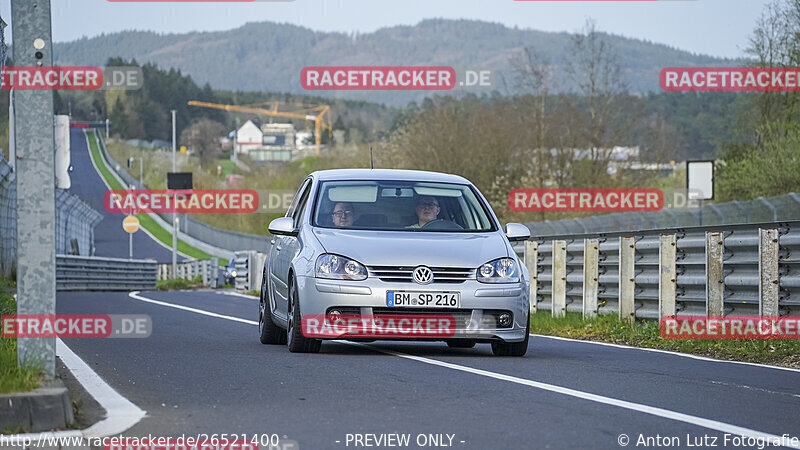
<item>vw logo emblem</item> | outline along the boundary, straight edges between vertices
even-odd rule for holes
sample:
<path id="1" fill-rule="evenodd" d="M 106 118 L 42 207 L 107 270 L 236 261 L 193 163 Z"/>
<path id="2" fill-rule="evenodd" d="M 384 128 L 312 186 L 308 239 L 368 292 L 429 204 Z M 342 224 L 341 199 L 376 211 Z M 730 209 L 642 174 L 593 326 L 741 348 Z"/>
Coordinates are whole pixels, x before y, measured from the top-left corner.
<path id="1" fill-rule="evenodd" d="M 431 269 L 425 266 L 421 266 L 416 268 L 415 268 L 412 275 L 415 282 L 419 284 L 425 285 L 429 284 L 433 282 L 433 273 Z"/>

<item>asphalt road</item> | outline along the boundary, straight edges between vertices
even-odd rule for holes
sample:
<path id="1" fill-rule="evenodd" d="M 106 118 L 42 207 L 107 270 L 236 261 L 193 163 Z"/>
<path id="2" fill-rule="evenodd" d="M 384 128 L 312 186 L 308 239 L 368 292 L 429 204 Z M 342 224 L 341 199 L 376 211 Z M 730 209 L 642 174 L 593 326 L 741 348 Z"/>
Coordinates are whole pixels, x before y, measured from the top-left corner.
<path id="1" fill-rule="evenodd" d="M 443 343 L 324 343 L 319 354 L 290 354 L 285 346 L 260 345 L 257 334 L 257 300 L 207 291 L 188 292 L 143 292 L 140 296 L 169 304 L 154 304 L 132 298 L 126 293 L 58 293 L 58 314 L 149 314 L 153 321 L 153 334 L 147 339 L 99 339 L 65 340 L 68 345 L 114 388 L 146 412 L 147 416 L 124 435 L 173 437 L 206 433 L 276 433 L 298 442 L 301 449 L 355 448 L 347 434 L 388 433 L 411 434 L 412 449 L 419 434 L 453 436 L 452 448 L 566 448 L 619 449 L 620 434 L 627 434 L 630 448 L 642 437 L 677 437 L 671 448 L 690 448 L 690 443 L 716 444 L 716 448 L 751 448 L 724 444 L 725 433 L 738 427 L 776 435 L 800 436 L 800 371 L 702 360 L 661 353 L 538 337 L 532 338 L 526 358 L 497 358 L 485 343 L 468 350 L 447 348 Z M 200 312 L 177 309 L 168 305 L 191 307 Z M 213 318 L 203 312 L 226 316 Z"/>
<path id="2" fill-rule="evenodd" d="M 73 171 L 70 176 L 72 185 L 69 191 L 77 196 L 103 215 L 103 219 L 95 229 L 95 256 L 123 258 L 129 258 L 129 241 L 128 234 L 122 228 L 123 213 L 108 213 L 103 206 L 103 195 L 108 189 L 92 164 L 87 143 L 83 130 L 79 129 L 72 129 L 70 134 L 71 160 Z M 151 238 L 141 230 L 133 236 L 133 257 L 139 259 L 151 258 L 163 263 L 168 263 L 172 261 L 172 252 Z M 179 255 L 179 261 L 185 259 Z"/>

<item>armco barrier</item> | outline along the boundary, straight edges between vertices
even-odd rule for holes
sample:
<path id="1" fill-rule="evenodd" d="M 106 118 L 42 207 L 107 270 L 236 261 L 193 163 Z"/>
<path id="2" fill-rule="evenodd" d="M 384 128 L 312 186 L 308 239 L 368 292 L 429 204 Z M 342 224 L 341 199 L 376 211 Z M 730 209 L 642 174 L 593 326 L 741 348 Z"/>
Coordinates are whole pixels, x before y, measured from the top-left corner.
<path id="1" fill-rule="evenodd" d="M 259 290 L 261 286 L 262 280 L 264 264 L 267 254 L 251 251 L 235 252 L 235 267 L 237 272 L 237 276 L 235 282 L 235 289 L 241 291 L 248 291 Z"/>
<path id="2" fill-rule="evenodd" d="M 56 291 L 78 291 L 82 290 L 99 291 L 153 290 L 156 286 L 157 264 L 156 260 L 134 260 L 111 258 L 73 256 L 68 255 L 56 255 Z"/>
<path id="3" fill-rule="evenodd" d="M 524 252 L 526 264 L 531 274 L 531 309 L 550 310 L 555 316 L 567 311 L 583 312 L 586 317 L 596 312 L 620 314 L 623 319 L 656 319 L 663 315 L 684 314 L 758 314 L 764 311 L 775 311 L 781 314 L 800 314 L 800 221 L 714 226 L 612 233 L 546 236 L 515 246 L 518 252 Z"/>

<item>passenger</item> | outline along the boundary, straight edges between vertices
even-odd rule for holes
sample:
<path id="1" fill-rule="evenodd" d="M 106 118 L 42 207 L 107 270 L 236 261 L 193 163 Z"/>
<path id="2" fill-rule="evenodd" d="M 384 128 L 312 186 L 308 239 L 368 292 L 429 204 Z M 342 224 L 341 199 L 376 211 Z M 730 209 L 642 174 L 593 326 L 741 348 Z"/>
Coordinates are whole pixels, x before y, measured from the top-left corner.
<path id="1" fill-rule="evenodd" d="M 437 199 L 431 196 L 420 196 L 418 199 L 415 211 L 418 218 L 418 222 L 407 227 L 408 228 L 420 228 L 427 224 L 427 223 L 437 219 L 440 212 L 440 208 Z"/>
<path id="2" fill-rule="evenodd" d="M 348 202 L 341 202 L 335 204 L 331 215 L 334 226 L 339 227 L 351 227 L 354 222 L 354 210 L 352 204 Z"/>

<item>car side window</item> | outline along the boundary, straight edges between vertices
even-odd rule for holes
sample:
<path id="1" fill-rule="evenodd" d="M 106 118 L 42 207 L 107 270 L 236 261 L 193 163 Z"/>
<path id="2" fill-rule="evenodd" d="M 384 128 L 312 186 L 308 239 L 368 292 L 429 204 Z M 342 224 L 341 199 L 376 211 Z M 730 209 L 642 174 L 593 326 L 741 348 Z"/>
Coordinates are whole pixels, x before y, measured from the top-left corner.
<path id="1" fill-rule="evenodd" d="M 305 192 L 310 185 L 311 181 L 310 179 L 306 179 L 298 190 L 293 199 L 287 212 L 285 217 L 293 217 L 299 203 Z"/>
<path id="2" fill-rule="evenodd" d="M 300 224 L 300 220 L 307 204 L 310 196 L 311 186 L 310 182 L 305 185 L 304 189 L 301 193 L 297 206 L 293 212 L 292 216 L 294 223 L 294 229 L 298 228 Z"/>

